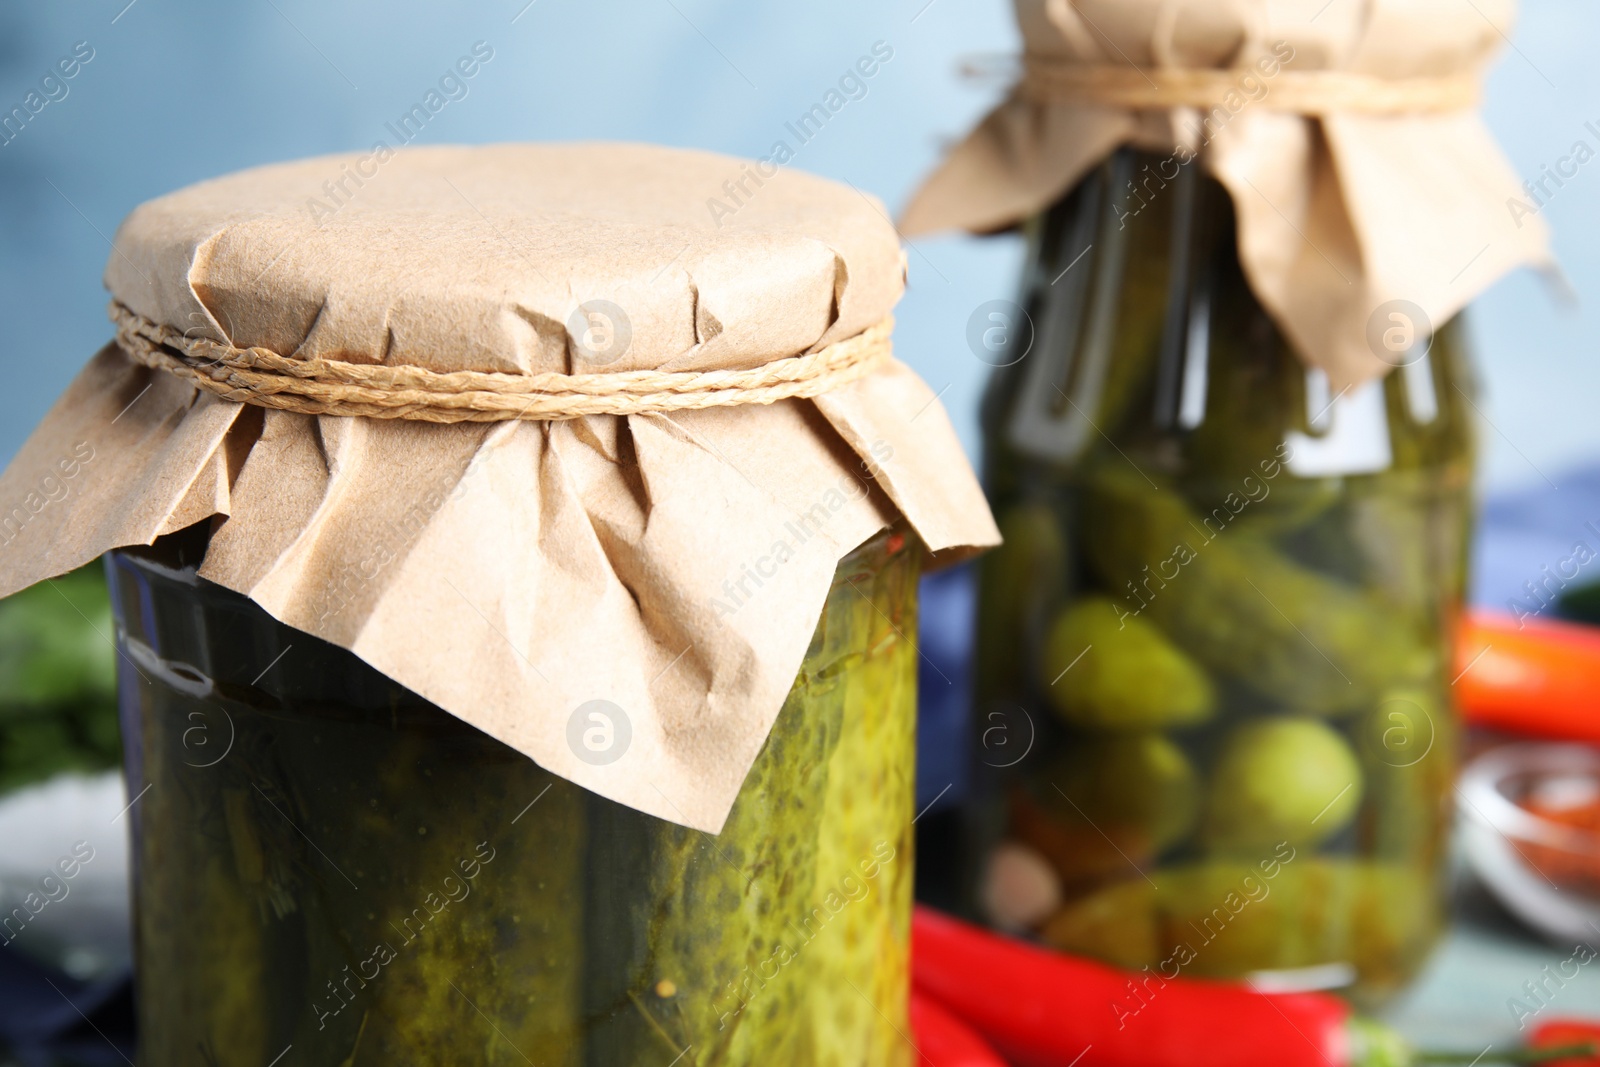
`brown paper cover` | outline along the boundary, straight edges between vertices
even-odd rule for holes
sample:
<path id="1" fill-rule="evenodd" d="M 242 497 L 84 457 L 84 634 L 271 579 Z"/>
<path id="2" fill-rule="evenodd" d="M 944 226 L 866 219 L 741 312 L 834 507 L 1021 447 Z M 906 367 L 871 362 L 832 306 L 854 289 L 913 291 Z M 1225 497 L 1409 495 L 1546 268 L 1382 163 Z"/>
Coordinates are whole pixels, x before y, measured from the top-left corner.
<path id="1" fill-rule="evenodd" d="M 991 230 L 1009 225 L 1053 203 L 1114 149 L 1128 143 L 1187 160 L 1191 151 L 1228 190 L 1237 212 L 1239 257 L 1255 293 L 1303 358 L 1326 371 L 1337 389 L 1381 375 L 1393 366 L 1368 343 L 1368 321 L 1390 300 L 1410 301 L 1436 328 L 1511 268 L 1525 264 L 1549 266 L 1547 230 L 1477 112 L 1299 115 L 1272 107 L 1273 77 L 1262 70 L 1340 71 L 1392 80 L 1480 73 L 1510 32 L 1514 0 L 1373 0 L 1367 4 L 1290 0 L 1243 4 L 1214 0 L 1014 0 L 1027 52 L 1056 61 L 1163 69 L 1216 69 L 1238 77 L 1238 92 L 1219 110 L 1140 111 L 1043 99 L 1017 88 L 964 140 L 921 188 L 905 212 L 902 228 L 911 235 L 944 228 Z M 1166 183 L 1141 172 L 1131 210 Z"/>
<path id="2" fill-rule="evenodd" d="M 895 361 L 818 399 L 664 414 L 446 425 L 275 412 L 215 399 L 172 375 L 134 365 L 113 344 L 90 361 L 0 479 L 0 595 L 216 515 L 202 576 L 249 597 L 281 621 L 351 650 L 389 676 L 574 782 L 639 810 L 710 832 L 719 829 L 798 671 L 840 558 L 901 515 L 939 560 L 997 543 L 997 531 L 940 403 L 918 377 Z M 152 321 L 233 345 L 356 362 L 525 373 L 741 368 L 818 349 L 885 319 L 903 288 L 904 257 L 880 204 L 823 180 L 708 154 L 628 145 L 498 146 L 328 157 L 250 171 L 197 185 L 139 207 L 120 228 L 105 279 L 115 298 Z M 632 740 L 616 762 L 593 764 L 568 742 L 571 716 L 589 700 L 611 701 L 626 717 Z M 599 367 L 580 306 L 621 308 L 628 334 Z M 743 193 L 732 216 L 707 205 L 731 184 Z"/>

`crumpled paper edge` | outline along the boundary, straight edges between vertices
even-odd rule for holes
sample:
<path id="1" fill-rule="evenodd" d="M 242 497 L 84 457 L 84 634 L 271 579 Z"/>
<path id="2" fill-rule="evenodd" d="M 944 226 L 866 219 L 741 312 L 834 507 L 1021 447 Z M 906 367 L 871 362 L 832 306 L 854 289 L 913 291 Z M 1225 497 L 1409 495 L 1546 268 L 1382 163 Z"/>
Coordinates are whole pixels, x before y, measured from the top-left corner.
<path id="1" fill-rule="evenodd" d="M 279 620 L 350 649 L 389 676 L 572 781 L 630 807 L 708 832 L 718 831 L 789 690 L 818 619 L 839 558 L 901 514 L 941 564 L 999 542 L 999 534 L 938 398 L 897 361 L 816 401 L 657 416 L 447 427 L 266 413 L 210 398 L 175 378 L 134 365 L 109 345 L 79 375 L 0 479 L 0 502 L 13 501 L 13 527 L 0 531 L 0 595 L 214 515 L 221 517 L 201 575 L 249 597 Z M 753 560 L 807 512 L 827 518 L 764 591 L 758 607 L 718 619 L 710 587 L 699 590 L 706 547 Z M 634 706 L 632 748 L 615 764 L 581 761 L 568 741 L 568 714 L 582 698 Z M 405 495 L 406 480 L 429 505 L 417 528 L 398 540 L 372 523 L 364 500 Z M 532 619 L 565 619 L 576 662 L 558 654 L 540 667 L 508 632 Z M 518 538 L 544 533 L 562 548 L 539 564 L 553 576 L 534 611 L 507 603 L 508 590 L 541 584 Z M 674 628 L 642 622 L 653 610 L 705 644 L 703 657 L 655 639 Z M 543 496 L 540 526 L 495 540 Z M 328 576 L 358 585 L 329 612 Z M 611 643 L 627 653 L 605 661 L 606 625 L 636 628 Z M 725 521 L 706 545 L 705 519 L 719 514 Z M 692 532 L 693 546 L 672 543 Z"/>

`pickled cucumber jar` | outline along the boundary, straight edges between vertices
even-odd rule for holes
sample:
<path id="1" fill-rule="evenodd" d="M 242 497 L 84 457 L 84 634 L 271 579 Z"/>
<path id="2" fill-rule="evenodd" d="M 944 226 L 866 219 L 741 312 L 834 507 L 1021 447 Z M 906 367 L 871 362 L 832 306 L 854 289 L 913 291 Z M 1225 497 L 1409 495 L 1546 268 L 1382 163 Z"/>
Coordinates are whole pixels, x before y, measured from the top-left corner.
<path id="1" fill-rule="evenodd" d="M 904 254 L 882 206 L 843 184 L 702 152 L 622 144 L 419 147 L 277 164 L 215 179 L 141 205 L 121 225 L 106 276 L 115 331 L 0 477 L 0 498 L 25 500 L 0 559 L 0 597 L 108 555 L 129 802 L 141 1057 L 149 1065 L 447 1065 L 907 1067 L 916 587 L 922 561 L 951 562 L 999 541 L 979 484 L 934 391 L 892 356 L 892 309 L 905 287 Z M 758 192 L 718 213 L 704 199 L 733 175 L 759 177 Z"/>
<path id="2" fill-rule="evenodd" d="M 1413 975 L 1440 931 L 1447 804 L 1455 753 L 1448 647 L 1463 595 L 1472 467 L 1472 379 L 1458 319 L 1432 332 L 1401 315 L 1376 339 L 1393 372 L 1348 390 L 1335 390 L 1290 348 L 1242 274 L 1230 196 L 1195 164 L 1153 194 L 1135 180 L 1174 161 L 1123 148 L 1030 224 L 1024 304 L 1034 332 L 1031 351 L 995 373 L 984 402 L 985 480 L 1006 543 L 980 564 L 976 714 L 980 798 L 972 809 L 966 904 L 978 916 L 1061 949 L 1168 976 L 1243 977 L 1284 988 L 1335 987 L 1378 998 Z"/>
<path id="3" fill-rule="evenodd" d="M 132 826 L 141 1062 L 155 1064 L 268 1063 L 291 1047 L 296 1062 L 328 1064 L 670 1064 L 910 1064 L 903 1038 L 908 969 L 914 726 L 916 542 L 898 531 L 879 534 L 842 560 L 795 685 L 720 835 L 705 834 L 626 807 L 567 782 L 378 673 L 351 653 L 273 621 L 257 604 L 196 576 L 207 538 L 198 528 L 107 557 L 115 607 Z"/>

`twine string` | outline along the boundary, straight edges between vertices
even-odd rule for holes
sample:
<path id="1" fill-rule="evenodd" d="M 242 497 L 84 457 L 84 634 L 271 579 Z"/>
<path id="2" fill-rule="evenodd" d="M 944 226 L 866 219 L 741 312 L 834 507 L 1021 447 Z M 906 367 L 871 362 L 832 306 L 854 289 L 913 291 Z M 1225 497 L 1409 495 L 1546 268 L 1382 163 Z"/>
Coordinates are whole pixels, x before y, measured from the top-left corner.
<path id="1" fill-rule="evenodd" d="M 891 355 L 892 318 L 813 353 L 777 359 L 751 369 L 678 372 L 643 370 L 583 374 L 456 371 L 443 373 L 407 365 L 358 364 L 326 359 L 293 359 L 263 348 L 239 348 L 207 338 L 194 338 L 144 317 L 115 301 L 110 310 L 120 348 L 135 362 L 179 376 L 222 399 L 306 414 L 408 419 L 431 422 L 559 421 L 593 415 L 626 415 L 769 403 L 784 399 L 815 397 L 868 374 Z"/>
<path id="2" fill-rule="evenodd" d="M 1309 115 L 1346 114 L 1393 115 L 1450 112 L 1476 107 L 1480 97 L 1480 79 L 1474 74 L 1387 78 L 1344 71 L 1281 69 L 1269 78 L 1250 67 L 1198 69 L 1152 69 L 1118 64 L 1086 63 L 1032 53 L 1025 55 L 1020 92 L 1036 102 L 1089 104 L 1133 110 L 1233 107 L 1250 95 L 1241 79 L 1251 74 L 1267 91 L 1249 100 L 1251 107 Z"/>

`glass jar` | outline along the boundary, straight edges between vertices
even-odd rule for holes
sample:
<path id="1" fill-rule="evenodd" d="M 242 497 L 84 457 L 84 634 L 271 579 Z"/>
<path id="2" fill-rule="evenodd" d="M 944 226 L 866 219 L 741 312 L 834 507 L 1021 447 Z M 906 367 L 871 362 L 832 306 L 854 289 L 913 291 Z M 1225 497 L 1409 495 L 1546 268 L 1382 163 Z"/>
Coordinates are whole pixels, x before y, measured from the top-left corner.
<path id="1" fill-rule="evenodd" d="M 1216 180 L 1174 160 L 1123 149 L 1031 225 L 1024 305 L 1034 330 L 1031 352 L 995 374 L 984 403 L 986 482 L 1006 543 L 981 563 L 976 694 L 980 784 L 970 817 L 965 906 L 975 915 L 1063 950 L 1172 976 L 1252 976 L 1281 988 L 1342 987 L 1376 998 L 1413 975 L 1441 927 L 1447 805 L 1455 752 L 1448 651 L 1464 588 L 1472 468 L 1471 377 L 1458 322 L 1382 350 L 1396 369 L 1385 377 L 1338 393 L 1299 360 L 1247 285 L 1236 250 L 1233 204 Z"/>
<path id="2" fill-rule="evenodd" d="M 585 791 L 404 689 L 348 652 L 278 623 L 247 599 L 196 577 L 206 537 L 198 528 L 108 556 L 122 665 L 120 686 L 134 846 L 137 975 L 142 1063 L 272 1063 L 363 1064 L 904 1064 L 910 894 L 917 546 L 898 531 L 874 537 L 843 560 L 799 676 L 721 834 L 715 836 L 656 819 Z"/>

